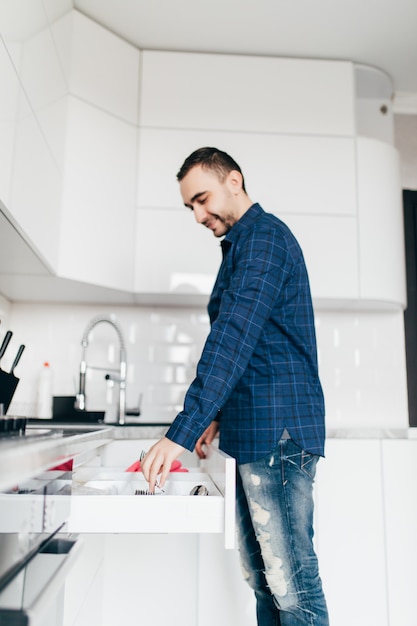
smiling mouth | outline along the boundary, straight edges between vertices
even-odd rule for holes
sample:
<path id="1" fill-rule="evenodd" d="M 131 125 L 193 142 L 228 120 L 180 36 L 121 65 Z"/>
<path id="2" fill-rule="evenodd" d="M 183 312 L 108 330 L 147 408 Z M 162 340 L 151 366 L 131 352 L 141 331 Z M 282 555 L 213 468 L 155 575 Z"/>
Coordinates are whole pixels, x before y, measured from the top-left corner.
<path id="1" fill-rule="evenodd" d="M 220 218 L 216 217 L 213 218 L 204 222 L 204 226 L 209 229 L 213 231 L 216 227 L 217 223 Z"/>

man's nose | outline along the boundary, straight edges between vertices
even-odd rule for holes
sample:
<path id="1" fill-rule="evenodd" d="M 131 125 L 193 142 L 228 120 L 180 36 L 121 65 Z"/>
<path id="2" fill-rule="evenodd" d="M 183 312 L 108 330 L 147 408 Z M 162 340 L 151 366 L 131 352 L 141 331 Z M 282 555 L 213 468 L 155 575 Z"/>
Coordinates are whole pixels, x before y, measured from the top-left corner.
<path id="1" fill-rule="evenodd" d="M 207 213 L 205 209 L 203 207 L 199 206 L 194 206 L 193 209 L 194 216 L 197 223 L 201 224 L 205 222 L 207 218 Z"/>

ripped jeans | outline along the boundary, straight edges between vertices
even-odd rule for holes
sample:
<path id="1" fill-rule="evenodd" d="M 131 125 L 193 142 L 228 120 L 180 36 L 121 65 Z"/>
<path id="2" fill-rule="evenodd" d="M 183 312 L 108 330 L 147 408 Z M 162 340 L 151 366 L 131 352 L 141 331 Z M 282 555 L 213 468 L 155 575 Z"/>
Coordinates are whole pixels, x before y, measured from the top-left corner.
<path id="1" fill-rule="evenodd" d="M 329 626 L 326 604 L 318 569 L 318 562 L 313 546 L 313 484 L 318 456 L 305 452 L 290 439 L 282 439 L 272 454 L 255 462 L 239 465 L 237 475 L 237 525 L 241 564 L 245 579 L 254 590 L 257 602 L 256 610 L 258 626 Z"/>

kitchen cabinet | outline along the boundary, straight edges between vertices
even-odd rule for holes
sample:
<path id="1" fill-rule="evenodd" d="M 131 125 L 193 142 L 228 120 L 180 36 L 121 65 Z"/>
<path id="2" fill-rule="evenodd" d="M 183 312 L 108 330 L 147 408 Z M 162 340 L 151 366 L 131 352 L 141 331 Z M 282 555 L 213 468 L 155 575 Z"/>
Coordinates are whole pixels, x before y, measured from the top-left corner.
<path id="1" fill-rule="evenodd" d="M 0 143 L 0 197 L 4 203 L 9 203 L 10 199 L 13 167 L 14 141 L 16 119 L 18 114 L 19 100 L 21 96 L 21 87 L 9 57 L 7 49 L 0 38 L 0 73 L 3 85 L 2 94 L 0 101 L 0 128 L 2 140 Z"/>
<path id="2" fill-rule="evenodd" d="M 355 148 L 354 139 L 348 138 L 287 136 L 220 132 L 141 129 L 139 148 L 139 169 L 137 243 L 135 291 L 139 293 L 177 293 L 185 297 L 194 291 L 207 296 L 210 292 L 221 260 L 220 251 L 216 253 L 213 236 L 196 223 L 189 211 L 177 208 L 182 202 L 175 175 L 182 163 L 184 157 L 197 147 L 211 142 L 232 154 L 241 154 L 240 164 L 245 175 L 248 192 L 252 199 L 260 202 L 265 210 L 274 213 L 290 226 L 302 245 L 310 274 L 313 297 L 322 301 L 336 299 L 355 300 L 359 297 L 358 274 L 359 261 L 357 240 Z M 155 254 L 155 250 L 165 251 L 158 255 L 158 264 L 153 266 L 146 262 Z M 149 232 L 155 232 L 155 238 L 149 238 Z M 169 181 L 161 186 L 160 180 Z"/>
<path id="3" fill-rule="evenodd" d="M 384 513 L 386 533 L 386 552 L 387 586 L 389 590 L 388 613 L 389 623 L 398 626 L 413 626 L 415 622 L 415 598 L 417 547 L 417 501 L 415 495 L 415 486 L 412 482 L 417 473 L 417 440 L 400 441 L 396 440 L 386 440 L 382 442 L 383 462 L 382 468 L 384 481 Z"/>
<path id="4" fill-rule="evenodd" d="M 392 623 L 401 626 L 415 626 L 413 595 L 415 580 L 417 506 L 413 496 L 417 462 L 415 429 L 388 431 L 372 430 L 330 431 L 326 445 L 326 458 L 319 461 L 315 489 L 315 541 L 332 624 L 336 626 L 387 626 Z M 111 626 L 121 613 L 126 624 L 137 619 L 137 615 L 157 626 L 165 625 L 169 608 L 181 599 L 186 608 L 180 615 L 169 613 L 171 621 L 175 626 L 208 626 L 214 622 L 220 626 L 228 626 L 233 623 L 250 626 L 255 618 L 254 595 L 242 578 L 237 549 L 224 550 L 224 533 L 169 532 L 170 516 L 162 516 L 166 532 L 88 532 L 81 534 L 79 556 L 65 582 L 64 626 Z M 46 438 L 17 447 L 13 456 L 6 442 L 2 443 L 2 483 L 9 486 L 30 478 L 31 471 L 42 481 L 49 473 L 35 470 L 75 454 L 74 479 L 85 486 L 99 473 L 105 483 L 104 473 L 126 465 L 137 456 L 142 446 L 149 446 L 161 432 L 161 427 L 104 428 L 94 432 L 81 432 L 76 436 Z M 191 472 L 198 469 L 197 458 L 187 452 L 182 462 Z M 2 500 L 2 524 L 11 523 L 13 519 L 4 515 L 4 503 L 15 496 L 7 495 Z M 48 495 L 48 520 L 55 523 L 51 516 L 54 500 Z M 24 534 L 30 515 L 24 514 L 22 520 L 27 522 L 17 529 Z M 221 485 L 221 476 L 212 465 L 216 485 Z M 32 509 L 32 522 L 36 521 L 37 506 Z M 113 508 L 117 509 L 117 496 L 108 495 L 114 500 Z M 77 498 L 103 497 L 86 494 Z M 151 504 L 159 497 L 145 498 Z M 4 526 L 4 532 L 11 532 L 11 527 Z M 23 503 L 30 497 L 23 493 Z"/>
<path id="5" fill-rule="evenodd" d="M 244 172 L 250 197 L 289 223 L 303 247 L 311 277 L 313 299 L 318 307 L 348 306 L 386 308 L 405 308 L 405 276 L 398 157 L 392 145 L 391 81 L 383 72 L 349 62 L 138 50 L 76 10 L 57 16 L 39 2 L 30 17 L 37 16 L 22 42 L 16 40 L 2 24 L 5 46 L 0 42 L 0 72 L 7 82 L 7 96 L 0 105 L 0 128 L 5 139 L 0 151 L 0 197 L 21 234 L 49 270 L 50 276 L 0 274 L 2 294 L 12 299 L 20 299 L 205 305 L 219 265 L 219 255 L 213 252 L 213 240 L 190 220 L 183 208 L 175 175 L 187 155 L 201 145 L 216 145 L 236 156 Z"/>
<path id="6" fill-rule="evenodd" d="M 51 153 L 43 135 L 42 130 L 20 81 L 10 60 L 9 51 L 0 40 L 0 68 L 4 89 L 5 97 L 0 105 L 0 127 L 2 131 L 2 140 L 0 148 L 0 198 L 34 249 L 38 250 L 48 264 L 55 267 L 58 257 L 59 208 L 61 189 L 61 180 L 58 166 Z"/>
<path id="7" fill-rule="evenodd" d="M 357 222 L 355 216 L 311 216 L 288 214 L 284 213 L 279 216 L 291 229 L 301 245 L 308 270 L 312 295 L 315 305 L 323 308 L 336 302 L 358 302 L 359 298 L 358 277 L 360 260 L 358 255 L 357 232 Z"/>
<path id="8" fill-rule="evenodd" d="M 139 69 L 141 51 L 78 11 L 72 10 L 60 19 L 52 23 L 51 30 L 58 54 L 56 55 L 62 67 L 69 93 L 94 106 L 130 124 L 137 124 L 138 109 Z"/>
<path id="9" fill-rule="evenodd" d="M 183 465 L 190 471 L 171 473 L 162 496 L 116 495 L 114 473 L 126 487 L 140 479 L 139 473 L 125 472 L 126 466 L 137 460 L 140 450 L 148 447 L 164 432 L 165 427 L 119 428 L 78 429 L 73 427 L 41 436 L 35 429 L 32 440 L 21 440 L 21 446 L 12 441 L 2 443 L 2 486 L 19 485 L 20 493 L 9 489 L 1 495 L 3 512 L 0 533 L 50 533 L 67 518 L 67 525 L 59 530 L 58 541 L 68 541 L 81 532 L 79 558 L 65 579 L 64 626 L 86 626 L 91 623 L 110 626 L 122 610 L 126 623 L 140 612 L 156 626 L 166 623 L 168 604 L 191 594 L 186 610 L 174 618 L 178 624 L 194 626 L 201 592 L 196 575 L 198 560 L 198 533 L 219 534 L 232 547 L 234 543 L 234 460 L 214 449 L 207 461 L 200 465 L 196 455 L 186 452 L 181 457 Z M 72 490 L 68 491 L 72 476 L 59 470 L 39 472 L 35 469 L 43 468 L 73 457 Z M 210 492 L 207 497 L 191 497 L 188 490 L 196 482 L 209 484 Z M 169 490 L 183 483 L 187 484 L 187 494 L 177 496 Z M 9 607 L 9 601 L 7 597 L 2 607 Z M 36 475 L 28 479 L 31 470 Z"/>
<path id="10" fill-rule="evenodd" d="M 188 208 L 161 208 L 141 209 L 137 210 L 135 273 L 135 293 L 154 295 L 166 293 L 179 300 L 201 295 L 205 304 L 213 286 L 216 274 L 221 262 L 221 250 L 219 241 L 203 226 L 196 223 L 193 213 Z M 155 257 L 158 262 L 150 262 Z M 159 223 L 155 228 L 155 221 Z"/>
<path id="11" fill-rule="evenodd" d="M 63 182 L 60 253 L 57 271 L 59 276 L 129 292 L 133 292 L 134 224 L 134 208 L 136 181 L 136 171 L 135 164 L 137 144 L 136 127 L 106 113 L 70 95 L 68 99 L 64 177 Z"/>
<path id="12" fill-rule="evenodd" d="M 358 236 L 360 267 L 360 299 L 390 302 L 406 308 L 405 256 L 404 241 L 402 199 L 399 169 L 398 154 L 394 147 L 373 138 L 358 137 L 357 143 L 358 201 Z"/>
<path id="13" fill-rule="evenodd" d="M 7 207 L 23 231 L 34 246 L 50 265 L 55 268 L 58 262 L 59 246 L 60 212 L 56 208 L 60 206 L 61 192 L 61 176 L 56 162 L 51 154 L 35 116 L 31 112 L 18 120 L 15 131 L 13 171 L 10 198 Z"/>
<path id="14" fill-rule="evenodd" d="M 213 145 L 233 155 L 239 155 L 239 163 L 245 176 L 248 193 L 253 201 L 259 201 L 268 212 L 315 216 L 328 215 L 356 215 L 356 187 L 355 142 L 353 138 L 339 137 L 322 137 L 302 135 L 273 134 L 196 130 L 141 128 L 139 146 L 137 205 L 141 208 L 167 208 L 183 206 L 176 175 L 187 155 L 200 146 Z"/>
<path id="15" fill-rule="evenodd" d="M 206 111 L 204 130 L 195 130 L 180 117 L 167 117 L 172 127 L 158 119 L 148 118 L 143 114 L 140 132 L 138 170 L 138 221 L 135 290 L 139 293 L 171 293 L 172 274 L 183 273 L 191 254 L 188 248 L 192 231 L 178 228 L 177 243 L 172 240 L 170 224 L 174 225 L 173 210 L 181 200 L 175 175 L 185 156 L 201 145 L 215 145 L 234 155 L 239 155 L 239 162 L 245 175 L 249 195 L 267 210 L 275 213 L 287 222 L 299 239 L 305 254 L 310 275 L 313 298 L 319 307 L 354 304 L 358 307 L 405 307 L 405 281 L 404 252 L 397 153 L 389 143 L 389 114 L 373 126 L 369 105 L 372 101 L 375 115 L 381 116 L 378 98 L 367 98 L 360 106 L 360 129 L 369 136 L 320 136 L 274 132 L 264 133 L 210 129 L 210 110 Z M 151 246 L 141 228 L 142 223 L 148 233 L 152 228 L 152 221 L 164 215 L 157 229 L 160 234 L 165 223 L 170 232 L 167 243 L 170 254 L 158 261 L 158 275 L 144 274 L 145 258 L 151 258 Z M 207 259 L 198 248 L 191 267 L 195 284 L 206 271 Z M 359 96 L 373 96 L 371 87 L 364 95 L 362 75 L 365 70 L 361 67 L 357 72 Z M 185 281 L 181 292 L 185 296 L 189 288 Z M 185 101 L 182 110 L 192 113 Z M 201 282 L 201 294 L 209 294 Z M 382 92 L 387 89 L 385 74 L 384 81 Z M 159 64 L 163 57 L 156 56 Z"/>
<path id="16" fill-rule="evenodd" d="M 357 434 L 353 431 L 336 438 L 330 434 L 326 446 L 326 458 L 319 461 L 315 489 L 315 542 L 332 625 L 337 626 L 387 626 L 392 623 L 401 626 L 413 626 L 415 621 L 412 590 L 415 583 L 414 564 L 417 557 L 417 545 L 414 539 L 417 510 L 413 496 L 417 441 L 405 438 L 381 439 L 376 432 Z M 122 609 L 126 620 L 134 619 L 140 604 L 142 618 L 153 619 L 155 625 L 166 623 L 166 604 L 158 603 L 158 594 L 165 593 L 164 598 L 187 598 L 187 608 L 182 616 L 169 615 L 174 624 L 208 626 L 213 623 L 224 626 L 234 623 L 251 626 L 255 619 L 255 603 L 253 593 L 242 577 L 237 549 L 224 551 L 222 536 L 213 534 L 171 536 L 151 534 L 145 537 L 130 535 L 106 535 L 101 573 L 104 587 L 102 626 L 110 626 Z M 108 460 L 114 462 L 115 458 L 112 453 Z M 149 579 L 157 583 L 149 586 Z"/>
<path id="17" fill-rule="evenodd" d="M 48 266 L 34 251 L 18 230 L 10 214 L 0 201 L 0 264 L 1 270 L 0 287 L 4 284 L 5 276 L 28 275 L 34 276 L 47 277 L 50 271 Z"/>
<path id="18" fill-rule="evenodd" d="M 330 616 L 330 623 L 335 626 L 386 626 L 393 624 L 400 626 L 415 626 L 414 590 L 415 586 L 415 562 L 417 558 L 417 542 L 415 530 L 417 522 L 417 510 L 414 479 L 417 471 L 417 442 L 411 428 L 408 436 L 380 439 L 375 431 L 365 432 L 345 432 L 336 439 L 332 433 L 326 441 L 326 458 L 319 461 L 315 486 L 315 543 Z M 243 626 L 251 626 L 255 620 L 255 604 L 253 595 L 241 576 L 237 551 L 222 552 L 219 537 L 201 536 L 199 542 L 199 581 L 207 596 L 216 598 L 219 609 L 214 614 L 202 606 L 199 612 L 198 626 L 208 626 L 214 622 L 219 626 L 237 623 Z"/>
<path id="19" fill-rule="evenodd" d="M 387 566 L 385 558 L 384 498 L 382 482 L 381 445 L 379 439 L 363 440 L 328 439 L 326 445 L 326 459 L 319 461 L 315 491 L 316 511 L 316 532 L 315 539 L 324 588 L 326 593 L 331 623 L 337 626 L 347 626 L 353 623 L 357 626 L 388 626 L 387 601 Z"/>
<path id="20" fill-rule="evenodd" d="M 154 626 L 164 626 L 168 623 L 172 626 L 196 626 L 198 606 L 203 604 L 209 614 L 217 603 L 216 599 L 206 594 L 205 590 L 201 588 L 196 574 L 199 557 L 198 550 L 198 537 L 194 535 L 150 535 L 107 535 L 105 546 L 104 581 L 102 603 L 102 621 L 100 626 L 113 626 L 119 622 L 122 615 L 123 624 L 148 623 Z"/>
<path id="21" fill-rule="evenodd" d="M 121 294 L 122 299 L 133 292 L 134 206 L 136 182 L 137 112 L 139 69 L 139 51 L 74 10 L 51 25 L 46 21 L 43 4 L 38 3 L 34 28 L 27 28 L 17 44 L 11 36 L 5 36 L 6 48 L 0 47 L 0 66 L 2 73 L 10 81 L 9 97 L 2 106 L 0 124 L 5 129 L 6 149 L 1 151 L 1 161 L 5 165 L 0 183 L 1 199 L 29 243 L 49 265 L 51 280 L 37 283 L 39 298 L 50 297 L 55 277 L 115 290 Z M 20 293 L 20 287 L 5 279 L 5 295 Z M 2 26 L 2 33 L 8 32 L 7 23 Z"/>
<path id="22" fill-rule="evenodd" d="M 417 472 L 417 442 L 413 429 L 409 429 L 409 438 L 374 438 L 371 431 L 369 439 L 327 439 L 325 460 L 319 462 L 316 485 L 316 539 L 322 576 L 328 599 L 331 622 L 337 626 L 347 626 L 354 623 L 360 626 L 381 626 L 392 624 L 399 626 L 413 626 L 415 622 L 414 590 L 415 586 L 415 562 L 417 558 L 417 541 L 416 537 L 417 511 L 414 478 Z M 351 603 L 346 597 L 355 598 Z"/>
<path id="23" fill-rule="evenodd" d="M 252 132 L 334 135 L 350 135 L 354 133 L 353 73 L 352 64 L 348 62 L 245 56 L 154 51 L 143 51 L 143 58 L 140 115 L 140 127 L 220 130 Z"/>
<path id="24" fill-rule="evenodd" d="M 80 536 L 81 550 L 78 558 L 65 582 L 64 609 L 64 617 L 63 626 L 89 626 L 93 625 L 103 626 L 103 605 L 106 597 L 104 587 L 104 567 L 107 536 L 99 533 Z M 109 589 L 110 596 L 114 598 L 114 592 Z M 122 574 L 118 578 L 125 579 Z"/>

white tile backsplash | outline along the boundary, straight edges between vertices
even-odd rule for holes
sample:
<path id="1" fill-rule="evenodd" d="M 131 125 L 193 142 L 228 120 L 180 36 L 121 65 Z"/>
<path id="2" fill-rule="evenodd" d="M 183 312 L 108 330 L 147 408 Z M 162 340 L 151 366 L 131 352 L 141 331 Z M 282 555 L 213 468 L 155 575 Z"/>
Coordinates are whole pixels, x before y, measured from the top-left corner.
<path id="1" fill-rule="evenodd" d="M 317 335 L 319 354 L 320 373 L 326 400 L 327 424 L 331 427 L 408 427 L 408 412 L 403 315 L 401 311 L 388 313 L 364 312 L 322 312 L 318 313 Z"/>
<path id="2" fill-rule="evenodd" d="M 195 368 L 209 328 L 208 317 L 203 309 L 159 307 L 83 305 L 68 305 L 8 303 L 0 301 L 1 340 L 8 325 L 15 333 L 1 365 L 7 370 L 20 344 L 24 343 L 26 348 L 16 372 L 20 380 L 10 411 L 33 415 L 36 397 L 37 380 L 43 361 L 50 361 L 54 375 L 53 395 L 74 395 L 78 384 L 78 371 L 81 354 L 81 337 L 89 321 L 97 314 L 112 314 L 120 325 L 126 341 L 128 366 L 127 405 L 134 408 L 142 396 L 142 421 L 171 421 L 181 408 L 184 395 L 195 374 Z M 386 427 L 408 427 L 408 417 L 403 312 L 343 312 L 317 311 L 316 320 L 320 372 L 326 400 L 327 424 L 329 428 Z M 87 352 L 87 362 L 106 368 L 118 367 L 118 343 L 113 328 L 106 323 L 94 328 Z M 110 405 L 118 400 L 115 390 L 107 389 L 103 371 L 91 370 L 87 379 L 87 400 L 89 409 L 115 411 Z"/>

